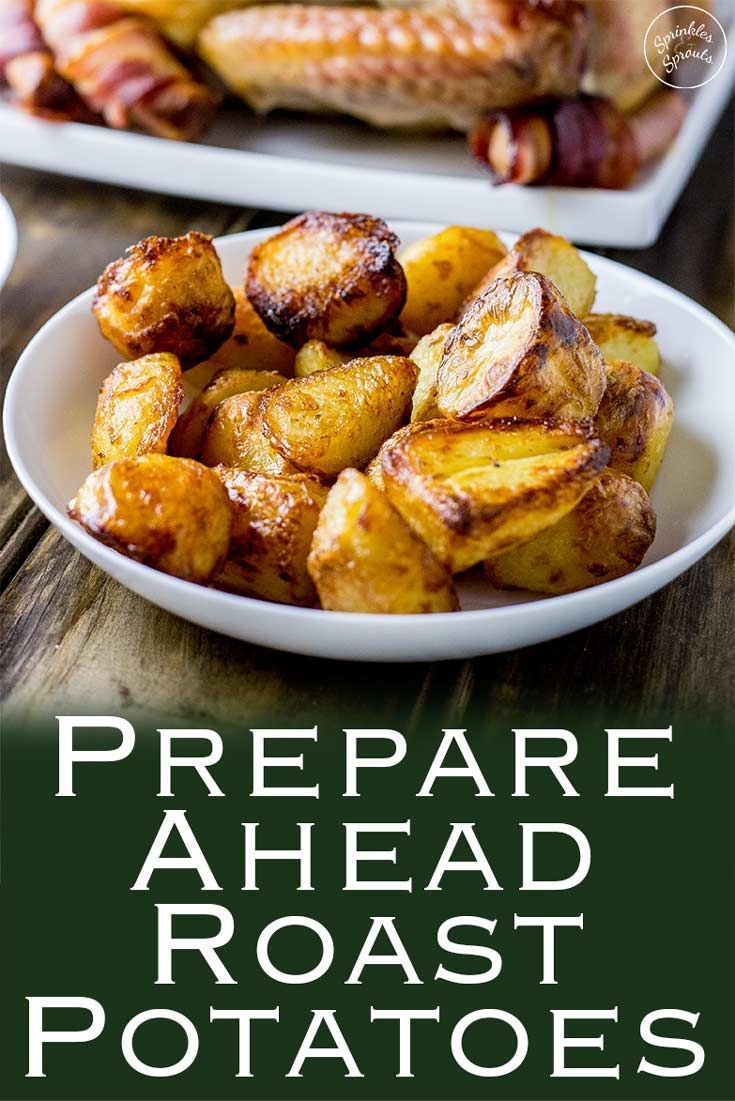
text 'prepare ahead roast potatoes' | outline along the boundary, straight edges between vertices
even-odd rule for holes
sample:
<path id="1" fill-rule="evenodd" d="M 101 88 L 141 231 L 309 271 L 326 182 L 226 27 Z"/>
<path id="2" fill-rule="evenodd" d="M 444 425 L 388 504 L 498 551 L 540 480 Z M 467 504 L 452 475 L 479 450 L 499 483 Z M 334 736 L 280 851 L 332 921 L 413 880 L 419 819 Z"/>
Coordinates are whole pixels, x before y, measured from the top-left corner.
<path id="1" fill-rule="evenodd" d="M 347 467 L 362 467 L 374 456 L 385 439 L 408 418 L 411 400 L 417 377 L 417 366 L 408 358 L 384 356 L 353 360 L 347 364 L 288 381 L 276 389 L 264 392 L 261 404 L 261 414 L 265 431 L 274 447 L 285 457 L 302 470 L 331 478 Z"/>
<path id="2" fill-rule="evenodd" d="M 541 274 L 525 272 L 495 280 L 471 303 L 446 341 L 437 379 L 437 404 L 443 416 L 457 418 L 490 413 L 494 416 L 589 418 L 596 414 L 606 385 L 603 358 L 582 323 L 575 317 L 554 284 Z"/>
<path id="3" fill-rule="evenodd" d="M 404 304 L 406 292 L 405 275 L 395 256 L 398 239 L 381 220 L 366 215 L 310 212 L 293 219 L 278 232 L 254 247 L 248 263 L 245 282 L 247 296 L 265 324 L 277 337 L 297 348 L 314 338 L 334 347 L 363 344 L 388 327 L 398 316 Z"/>
<path id="4" fill-rule="evenodd" d="M 317 587 L 322 607 L 330 610 L 392 614 L 410 614 L 456 611 L 459 606 L 450 575 L 437 561 L 429 549 L 412 531 L 382 492 L 361 473 L 353 469 L 345 469 L 339 476 L 329 495 L 319 518 L 308 563 L 308 569 Z"/>
<path id="5" fill-rule="evenodd" d="M 459 572 L 532 537 L 561 518 L 575 506 L 605 466 L 610 450 L 593 436 L 590 426 L 579 422 L 525 421 L 513 419 L 466 422 L 430 421 L 398 436 L 394 444 L 382 449 L 382 483 L 386 493 L 408 523 L 452 573 Z"/>
<path id="6" fill-rule="evenodd" d="M 127 556 L 159 570 L 193 582 L 206 583 L 225 561 L 232 523 L 230 504 L 222 482 L 212 470 L 192 460 L 153 453 L 133 458 L 114 461 L 91 472 L 68 507 L 69 515 L 100 541 Z"/>
<path id="7" fill-rule="evenodd" d="M 233 517 L 233 524 L 227 559 L 213 582 L 218 587 L 280 603 L 308 606 L 316 604 L 316 591 L 307 570 L 307 560 L 320 511 L 327 497 L 327 488 L 308 475 L 270 476 L 218 466 L 214 471 L 221 479 L 229 496 Z"/>
<path id="8" fill-rule="evenodd" d="M 494 586 L 505 589 L 519 589 L 555 595 L 572 592 L 609 581 L 630 572 L 639 566 L 655 537 L 656 525 L 655 512 L 645 491 L 639 483 L 618 471 L 604 470 L 572 511 L 528 541 L 486 562 L 484 572 Z"/>
<path id="9" fill-rule="evenodd" d="M 119 364 L 103 382 L 99 394 L 91 438 L 92 466 L 97 467 L 115 459 L 130 458 L 150 452 L 165 452 L 184 394 L 181 369 L 178 358 L 173 353 L 150 354 L 134 361 Z"/>
<path id="10" fill-rule="evenodd" d="M 93 310 L 102 333 L 122 355 L 133 358 L 156 352 L 169 352 L 178 356 L 183 370 L 209 358 L 232 333 L 235 319 L 235 302 L 232 292 L 224 279 L 219 258 L 209 236 L 193 231 L 179 238 L 149 237 L 128 249 L 125 256 L 109 264 L 98 281 Z"/>

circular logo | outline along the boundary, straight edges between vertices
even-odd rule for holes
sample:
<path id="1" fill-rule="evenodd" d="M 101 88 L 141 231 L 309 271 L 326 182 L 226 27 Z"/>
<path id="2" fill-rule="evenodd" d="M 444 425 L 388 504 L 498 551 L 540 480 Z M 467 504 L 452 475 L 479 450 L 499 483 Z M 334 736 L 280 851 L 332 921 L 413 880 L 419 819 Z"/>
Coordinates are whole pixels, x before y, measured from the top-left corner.
<path id="1" fill-rule="evenodd" d="M 716 77 L 723 67 L 727 53 L 727 41 L 724 29 L 716 17 L 704 8 L 691 5 L 677 5 L 664 10 L 652 20 L 645 35 L 644 46 L 645 60 L 650 70 L 663 84 L 676 89 L 692 89 L 702 87 Z"/>

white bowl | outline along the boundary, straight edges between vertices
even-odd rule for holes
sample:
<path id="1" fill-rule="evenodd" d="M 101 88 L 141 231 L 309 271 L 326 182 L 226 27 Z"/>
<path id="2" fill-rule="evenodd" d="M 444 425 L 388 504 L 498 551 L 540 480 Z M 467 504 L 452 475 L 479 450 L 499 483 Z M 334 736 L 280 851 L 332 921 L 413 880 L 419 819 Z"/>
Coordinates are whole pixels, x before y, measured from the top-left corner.
<path id="1" fill-rule="evenodd" d="M 12 209 L 6 198 L 0 192 L 0 290 L 6 281 L 13 267 L 17 251 L 17 228 Z"/>
<path id="2" fill-rule="evenodd" d="M 476 580 L 460 581 L 461 613 L 390 616 L 332 612 L 289 607 L 216 591 L 174 578 L 133 561 L 99 543 L 66 516 L 65 505 L 89 471 L 89 436 L 99 384 L 117 361 L 116 352 L 102 338 L 91 313 L 92 289 L 75 298 L 39 331 L 18 362 L 9 385 L 4 410 L 4 427 L 11 460 L 21 483 L 45 515 L 79 551 L 121 583 L 156 604 L 191 621 L 239 639 L 297 653 L 348 660 L 407 661 L 461 658 L 510 650 L 564 635 L 621 611 L 664 586 L 696 562 L 735 525 L 735 340 L 727 328 L 701 307 L 661 283 L 608 260 L 584 254 L 598 277 L 597 310 L 630 314 L 655 321 L 665 363 L 661 376 L 675 403 L 674 431 L 652 496 L 658 515 L 658 534 L 643 566 L 629 575 L 582 592 L 550 598 L 495 592 Z M 273 230 L 263 230 L 224 237 L 217 242 L 227 279 L 239 282 L 249 249 Z M 438 230 L 436 225 L 397 222 L 392 226 L 405 243 Z"/>

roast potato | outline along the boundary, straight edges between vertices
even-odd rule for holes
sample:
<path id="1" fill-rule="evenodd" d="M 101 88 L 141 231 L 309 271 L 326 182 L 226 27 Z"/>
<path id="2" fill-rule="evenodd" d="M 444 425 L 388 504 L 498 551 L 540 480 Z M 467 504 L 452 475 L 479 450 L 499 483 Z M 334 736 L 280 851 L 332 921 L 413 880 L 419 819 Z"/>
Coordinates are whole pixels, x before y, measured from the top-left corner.
<path id="1" fill-rule="evenodd" d="M 149 237 L 128 249 L 125 256 L 109 264 L 98 280 L 93 310 L 102 333 L 122 355 L 133 359 L 154 352 L 168 352 L 178 355 L 183 370 L 210 357 L 232 333 L 235 319 L 235 303 L 232 292 L 223 277 L 220 261 L 209 236 L 193 231 L 179 238 Z"/>
<path id="2" fill-rule="evenodd" d="M 119 364 L 103 382 L 99 392 L 91 439 L 92 465 L 94 469 L 113 460 L 133 457 L 150 452 L 164 452 L 184 395 L 181 369 L 178 358 L 174 354 L 163 353 L 148 355 L 134 361 Z"/>
<path id="3" fill-rule="evenodd" d="M 610 467 L 629 475 L 650 491 L 665 451 L 673 419 L 673 403 L 660 380 L 635 366 L 622 360 L 606 361 L 607 388 L 595 420 L 595 430 L 610 449 Z"/>
<path id="4" fill-rule="evenodd" d="M 182 457 L 199 458 L 206 429 L 211 413 L 220 402 L 237 394 L 254 391 L 260 391 L 281 384 L 284 380 L 283 376 L 273 371 L 261 371 L 246 369 L 226 368 L 217 372 L 208 384 L 178 419 L 169 442 L 169 453 Z"/>
<path id="5" fill-rule="evenodd" d="M 573 422 L 525 421 L 512 419 L 465 422 L 434 421 L 419 425 L 382 450 L 382 476 L 384 489 L 403 517 L 452 573 L 459 572 L 530 538 L 571 511 L 606 465 L 609 452 L 587 425 Z"/>
<path id="6" fill-rule="evenodd" d="M 264 433 L 261 406 L 263 392 L 251 392 L 234 395 L 220 402 L 212 412 L 205 428 L 201 451 L 202 462 L 209 466 L 223 465 L 270 475 L 297 473 L 298 468 L 274 448 Z"/>
<path id="7" fill-rule="evenodd" d="M 536 272 L 543 275 L 557 287 L 573 314 L 580 318 L 590 313 L 594 303 L 596 291 L 596 278 L 577 249 L 566 239 L 538 228 L 522 235 L 503 259 L 487 272 L 470 297 L 474 299 L 481 295 L 495 279 L 512 275 L 519 272 Z"/>
<path id="8" fill-rule="evenodd" d="M 318 591 L 322 607 L 328 610 L 391 614 L 405 614 L 456 611 L 458 604 L 451 578 L 424 543 L 413 533 L 382 492 L 357 470 L 347 469 L 341 472 L 327 499 L 318 521 L 308 562 L 308 568 Z"/>
<path id="9" fill-rule="evenodd" d="M 274 447 L 286 458 L 305 471 L 329 477 L 350 466 L 362 467 L 374 456 L 383 441 L 407 419 L 418 370 L 410 359 L 398 357 L 374 357 L 354 360 L 349 364 L 288 381 L 275 390 L 264 392 L 261 405 L 264 429 Z"/>
<path id="10" fill-rule="evenodd" d="M 389 327 L 403 308 L 406 291 L 405 275 L 395 256 L 398 239 L 381 220 L 366 215 L 310 212 L 293 219 L 278 232 L 254 248 L 250 256 L 245 279 L 246 294 L 269 330 L 282 340 L 297 348 L 313 338 L 335 347 L 366 343 L 377 333 Z"/>
<path id="11" fill-rule="evenodd" d="M 207 583 L 226 558 L 232 521 L 227 493 L 218 476 L 198 462 L 151 452 L 134 458 L 113 461 L 91 473 L 68 506 L 68 514 L 98 540 L 129 557 L 167 573 L 193 582 Z"/>
<path id="12" fill-rule="evenodd" d="M 437 406 L 446 417 L 468 417 L 479 413 L 497 416 L 588 418 L 596 413 L 606 386 L 603 358 L 582 323 L 572 313 L 555 285 L 545 276 L 535 273 L 521 273 L 495 280 L 468 308 L 447 340 L 437 378 Z"/>
<path id="13" fill-rule="evenodd" d="M 343 356 L 337 351 L 327 346 L 323 341 L 311 340 L 302 346 L 296 354 L 294 365 L 294 377 L 301 378 L 343 364 Z"/>
<path id="14" fill-rule="evenodd" d="M 407 286 L 406 302 L 399 318 L 407 330 L 422 336 L 430 332 L 442 323 L 455 320 L 462 303 L 491 268 L 506 254 L 506 247 L 493 231 L 463 226 L 451 226 L 436 234 L 419 240 L 404 247 L 398 257 L 406 276 Z"/>
<path id="15" fill-rule="evenodd" d="M 423 336 L 414 349 L 410 357 L 416 364 L 419 371 L 417 384 L 414 393 L 412 403 L 411 422 L 417 422 L 433 419 L 441 415 L 437 406 L 437 376 L 447 339 L 454 329 L 454 324 L 445 323 L 438 326 L 434 331 Z"/>
<path id="16" fill-rule="evenodd" d="M 307 560 L 316 523 L 327 496 L 327 488 L 308 475 L 270 476 L 217 466 L 215 473 L 219 475 L 228 493 L 233 514 L 233 525 L 227 560 L 213 582 L 219 587 L 279 603 L 310 606 L 316 604 L 316 591 L 307 571 Z"/>
<path id="17" fill-rule="evenodd" d="M 582 320 L 606 360 L 619 359 L 625 360 L 653 375 L 658 375 L 660 368 L 660 352 L 655 338 L 657 330 L 653 322 L 616 314 L 590 314 Z"/>
<path id="18" fill-rule="evenodd" d="M 502 589 L 520 589 L 551 594 L 561 594 L 576 591 L 622 576 L 638 567 L 655 537 L 656 516 L 648 496 L 639 483 L 618 471 L 604 470 L 574 509 L 552 526 L 545 529 L 528 541 L 486 562 L 484 571 L 492 584 Z"/>
<path id="19" fill-rule="evenodd" d="M 235 321 L 232 335 L 214 352 L 209 361 L 219 369 L 231 369 L 273 371 L 288 377 L 293 374 L 295 353 L 293 348 L 281 341 L 268 330 L 247 298 L 243 287 L 233 285 L 231 289 L 235 302 Z"/>

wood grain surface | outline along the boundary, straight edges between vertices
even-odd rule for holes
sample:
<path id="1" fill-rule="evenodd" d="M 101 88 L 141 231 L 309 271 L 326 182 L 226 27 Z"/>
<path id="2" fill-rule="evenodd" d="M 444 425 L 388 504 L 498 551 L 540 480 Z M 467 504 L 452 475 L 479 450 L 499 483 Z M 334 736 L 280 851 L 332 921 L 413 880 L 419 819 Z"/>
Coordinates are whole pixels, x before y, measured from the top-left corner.
<path id="1" fill-rule="evenodd" d="M 88 711 L 98 704 L 127 714 L 147 712 L 201 725 L 234 718 L 247 726 L 261 715 L 284 712 L 300 723 L 317 721 L 331 711 L 352 722 L 363 716 L 373 725 L 447 718 L 455 723 L 472 710 L 509 722 L 535 711 L 550 725 L 584 708 L 619 710 L 648 722 L 653 716 L 732 708 L 735 702 L 735 538 L 731 535 L 687 574 L 641 604 L 599 625 L 526 650 L 463 662 L 372 666 L 307 659 L 237 642 L 182 621 L 127 591 L 75 552 L 35 509 L 18 484 L 3 451 L 0 468 L 0 625 L 2 653 L 0 692 L 7 713 L 53 712 L 78 707 Z M 3 294 L 0 367 L 3 389 L 21 351 L 40 326 L 63 304 L 94 281 L 105 264 L 146 233 L 175 234 L 194 228 L 217 235 L 281 222 L 286 216 L 142 193 L 16 169 L 4 169 L 1 183 L 18 219 L 20 240 L 17 262 Z M 605 254 L 672 284 L 733 326 L 733 113 L 723 118 L 685 192 L 655 246 L 644 251 L 605 250 Z"/>

